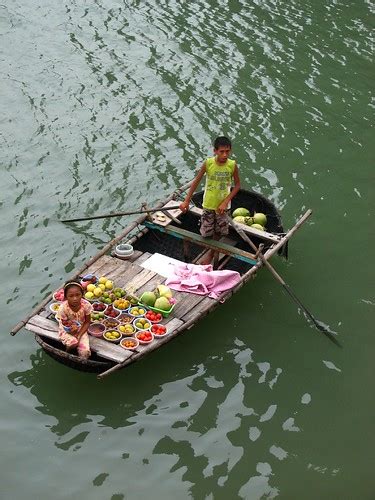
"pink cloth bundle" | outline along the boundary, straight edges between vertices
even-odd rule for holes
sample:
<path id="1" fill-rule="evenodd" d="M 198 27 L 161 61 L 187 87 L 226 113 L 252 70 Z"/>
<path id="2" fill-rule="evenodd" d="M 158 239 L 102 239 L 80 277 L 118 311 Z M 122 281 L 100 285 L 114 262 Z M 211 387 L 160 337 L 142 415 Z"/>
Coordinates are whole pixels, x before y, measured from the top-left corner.
<path id="1" fill-rule="evenodd" d="M 203 295 L 207 295 L 211 298 L 218 298 L 222 292 L 234 287 L 240 280 L 240 275 L 237 271 L 223 270 L 213 270 L 212 265 L 203 265 L 187 264 L 183 263 L 174 266 L 172 275 L 170 275 L 166 281 L 166 285 L 175 290 Z"/>

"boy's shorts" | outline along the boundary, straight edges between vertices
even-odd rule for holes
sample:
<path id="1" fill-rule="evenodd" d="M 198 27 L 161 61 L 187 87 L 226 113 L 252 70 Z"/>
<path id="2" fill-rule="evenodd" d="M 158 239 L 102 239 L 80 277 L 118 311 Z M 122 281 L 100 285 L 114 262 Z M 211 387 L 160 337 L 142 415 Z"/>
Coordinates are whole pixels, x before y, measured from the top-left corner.
<path id="1" fill-rule="evenodd" d="M 201 217 L 200 233 L 204 237 L 212 237 L 216 234 L 223 236 L 227 235 L 229 230 L 228 215 L 228 211 L 226 211 L 222 214 L 218 214 L 213 210 L 203 209 Z"/>

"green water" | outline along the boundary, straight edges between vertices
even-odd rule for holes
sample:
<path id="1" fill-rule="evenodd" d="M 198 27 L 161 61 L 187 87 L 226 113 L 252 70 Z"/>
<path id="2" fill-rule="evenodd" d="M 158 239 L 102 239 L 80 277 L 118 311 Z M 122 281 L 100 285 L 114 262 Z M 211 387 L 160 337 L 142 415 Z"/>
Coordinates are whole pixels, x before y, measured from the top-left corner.
<path id="1" fill-rule="evenodd" d="M 1 291 L 1 498 L 5 500 L 38 499 L 138 500 L 150 497 L 164 500 L 205 499 L 371 499 L 375 497 L 373 428 L 375 405 L 373 396 L 374 308 L 374 138 L 372 3 L 360 0 L 224 1 L 26 1 L 7 1 L 0 8 L 1 53 L 0 143 L 1 147 L 0 228 L 2 240 Z M 222 132 L 231 136 L 243 186 L 260 191 L 275 202 L 288 229 L 310 207 L 314 214 L 291 241 L 289 261 L 274 261 L 274 265 L 314 315 L 338 333 L 343 349 L 338 348 L 308 324 L 267 270 L 192 330 L 141 362 L 98 383 L 94 376 L 69 370 L 46 356 L 26 330 L 10 338 L 9 329 L 133 219 L 104 220 L 72 226 L 62 225 L 56 219 L 138 208 L 144 200 L 151 205 L 191 178 L 203 158 L 211 152 L 211 139 Z"/>

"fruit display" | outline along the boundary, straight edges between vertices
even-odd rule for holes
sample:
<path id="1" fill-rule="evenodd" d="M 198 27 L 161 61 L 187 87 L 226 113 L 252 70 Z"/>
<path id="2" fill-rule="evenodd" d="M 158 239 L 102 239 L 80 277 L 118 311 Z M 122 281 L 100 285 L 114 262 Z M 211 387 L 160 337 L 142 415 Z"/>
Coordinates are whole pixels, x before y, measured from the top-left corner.
<path id="1" fill-rule="evenodd" d="M 122 339 L 120 343 L 121 346 L 126 349 L 133 350 L 137 347 L 138 347 L 139 343 L 138 340 L 133 338 L 134 339 Z"/>
<path id="2" fill-rule="evenodd" d="M 49 307 L 50 311 L 54 314 L 56 314 L 60 307 L 60 302 L 54 302 L 49 305 Z"/>
<path id="3" fill-rule="evenodd" d="M 97 312 L 104 312 L 106 310 L 107 306 L 103 303 L 100 302 L 96 302 L 92 304 L 93 310 Z"/>
<path id="4" fill-rule="evenodd" d="M 232 216 L 234 218 L 238 216 L 241 216 L 246 217 L 250 215 L 250 211 L 246 208 L 240 207 L 233 211 Z"/>
<path id="5" fill-rule="evenodd" d="M 129 313 L 133 316 L 142 316 L 144 315 L 146 311 L 143 307 L 136 306 L 129 309 Z"/>
<path id="6" fill-rule="evenodd" d="M 147 344 L 151 343 L 154 337 L 152 333 L 149 331 L 143 331 L 145 332 L 140 332 L 136 333 L 136 339 L 138 339 L 141 344 Z"/>
<path id="7" fill-rule="evenodd" d="M 91 311 L 90 317 L 91 321 L 99 321 L 103 320 L 105 316 L 104 317 L 104 312 L 97 312 L 93 311 L 92 313 Z"/>
<path id="8" fill-rule="evenodd" d="M 113 318 L 105 318 L 102 322 L 103 325 L 108 329 L 114 329 L 118 327 L 119 323 L 119 321 Z"/>
<path id="9" fill-rule="evenodd" d="M 159 324 L 155 324 L 151 326 L 151 331 L 154 335 L 155 337 L 159 337 L 163 336 L 167 333 L 167 329 L 165 325 Z"/>
<path id="10" fill-rule="evenodd" d="M 133 323 L 136 328 L 140 330 L 146 330 L 150 328 L 151 327 L 151 323 L 144 317 L 139 318 L 135 319 Z"/>
<path id="11" fill-rule="evenodd" d="M 125 336 L 131 336 L 135 331 L 135 329 L 133 325 L 129 323 L 127 324 L 121 324 L 116 328 Z"/>
<path id="12" fill-rule="evenodd" d="M 146 312 L 145 317 L 152 323 L 159 323 L 162 321 L 163 317 L 161 313 L 158 313 L 150 310 Z"/>
<path id="13" fill-rule="evenodd" d="M 119 342 L 122 336 L 122 335 L 119 331 L 115 330 L 109 330 L 105 332 L 104 331 L 103 338 L 111 342 Z"/>
<path id="14" fill-rule="evenodd" d="M 172 311 L 174 305 L 176 301 L 173 297 L 171 289 L 165 285 L 160 284 L 152 291 L 147 291 L 142 294 L 140 298 L 140 303 L 146 306 L 154 312 L 161 313 L 162 316 L 168 316 Z"/>
<path id="15" fill-rule="evenodd" d="M 132 322 L 134 318 L 134 317 L 127 314 L 126 313 L 122 313 L 116 318 L 119 322 L 121 324 L 127 324 Z"/>
<path id="16" fill-rule="evenodd" d="M 119 298 L 121 299 L 116 299 L 113 303 L 113 307 L 117 308 L 115 309 L 125 310 L 129 308 L 130 306 L 130 301 L 124 298 Z"/>
<path id="17" fill-rule="evenodd" d="M 83 276 L 80 282 L 83 288 L 87 290 L 87 286 L 91 284 L 96 284 L 98 281 L 98 277 L 92 274 L 88 274 L 84 276 Z"/>
<path id="18" fill-rule="evenodd" d="M 255 212 L 253 216 L 250 216 L 249 210 L 245 208 L 239 208 L 233 211 L 232 216 L 233 220 L 237 223 L 244 224 L 260 231 L 264 231 L 267 223 L 267 218 L 265 214 L 260 212 Z"/>
<path id="19" fill-rule="evenodd" d="M 82 324 L 78 321 L 72 320 L 61 320 L 61 322 L 65 331 L 68 333 L 74 334 L 77 333 L 81 325 Z"/>
<path id="20" fill-rule="evenodd" d="M 108 305 L 104 313 L 106 317 L 116 318 L 120 313 L 118 310 L 114 309 L 112 305 Z"/>
<path id="21" fill-rule="evenodd" d="M 250 226 L 254 229 L 258 229 L 257 230 L 263 231 L 265 230 L 263 226 L 259 224 L 253 224 Z"/>
<path id="22" fill-rule="evenodd" d="M 61 288 L 54 292 L 53 297 L 56 301 L 60 302 L 64 301 L 64 292 L 63 288 Z"/>
<path id="23" fill-rule="evenodd" d="M 155 293 L 150 291 L 146 291 L 141 295 L 140 300 L 141 303 L 146 305 L 147 306 L 154 306 L 157 297 Z"/>

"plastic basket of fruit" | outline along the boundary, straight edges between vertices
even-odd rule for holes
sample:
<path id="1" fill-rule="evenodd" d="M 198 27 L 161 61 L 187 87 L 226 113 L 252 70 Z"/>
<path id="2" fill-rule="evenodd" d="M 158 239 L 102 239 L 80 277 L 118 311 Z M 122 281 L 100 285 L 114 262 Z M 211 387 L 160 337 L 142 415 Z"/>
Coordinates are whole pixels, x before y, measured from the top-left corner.
<path id="1" fill-rule="evenodd" d="M 150 310 L 145 313 L 145 318 L 146 318 L 153 324 L 159 323 L 162 321 L 163 317 L 163 316 L 161 313 Z"/>
<path id="2" fill-rule="evenodd" d="M 164 310 L 160 309 L 150 306 L 145 306 L 144 304 L 140 303 L 139 304 L 140 306 L 145 307 L 150 310 L 154 312 L 159 313 L 164 317 L 166 318 L 172 313 L 175 306 L 175 304 L 172 304 L 169 310 Z"/>
<path id="3" fill-rule="evenodd" d="M 96 301 L 97 302 L 93 302 L 92 305 L 93 311 L 98 312 L 105 312 L 107 308 L 107 306 L 106 304 L 102 302 Z"/>
<path id="4" fill-rule="evenodd" d="M 155 338 L 161 338 L 168 334 L 168 331 L 166 326 L 161 324 L 153 324 L 150 329 L 153 334 Z"/>
<path id="5" fill-rule="evenodd" d="M 147 310 L 145 306 L 136 306 L 129 308 L 128 313 L 128 314 L 134 317 L 139 317 L 144 316 Z"/>
<path id="6" fill-rule="evenodd" d="M 134 338 L 123 338 L 120 342 L 121 347 L 128 350 L 134 350 L 139 346 L 139 342 L 138 339 Z"/>
<path id="7" fill-rule="evenodd" d="M 107 329 L 117 329 L 119 322 L 117 319 L 113 318 L 105 318 L 102 322 L 102 323 L 106 328 Z"/>
<path id="8" fill-rule="evenodd" d="M 120 315 L 120 311 L 115 309 L 112 305 L 108 305 L 105 311 L 105 316 L 108 317 L 112 318 L 116 318 Z"/>
<path id="9" fill-rule="evenodd" d="M 119 298 L 115 300 L 114 300 L 112 304 L 113 308 L 118 311 L 122 312 L 128 310 L 129 307 L 131 306 L 130 301 L 124 298 Z"/>
<path id="10" fill-rule="evenodd" d="M 143 317 L 137 317 L 139 318 L 135 318 L 132 324 L 137 330 L 146 331 L 144 330 L 149 330 L 152 325 L 151 323 L 147 318 Z"/>
<path id="11" fill-rule="evenodd" d="M 108 330 L 103 333 L 103 338 L 109 342 L 117 344 L 120 343 L 120 342 L 122 338 L 122 333 L 117 330 L 116 330 L 110 329 L 112 330 Z"/>
<path id="12" fill-rule="evenodd" d="M 147 331 L 139 331 L 135 334 L 135 338 L 139 341 L 140 344 L 145 345 L 149 344 L 153 341 L 154 337 L 154 336 L 149 330 Z"/>
<path id="13" fill-rule="evenodd" d="M 61 288 L 59 289 L 53 293 L 53 299 L 56 301 L 60 302 L 64 301 L 64 290 L 65 289 Z"/>
<path id="14" fill-rule="evenodd" d="M 64 331 L 71 334 L 76 334 L 79 329 L 81 325 L 82 324 L 78 321 L 72 320 L 64 320 L 66 321 L 62 321 L 62 324 Z"/>
<path id="15" fill-rule="evenodd" d="M 121 313 L 116 319 L 118 320 L 120 324 L 125 324 L 132 323 L 133 319 L 134 321 L 134 316 L 132 316 L 126 313 Z"/>
<path id="16" fill-rule="evenodd" d="M 118 325 L 117 329 L 122 333 L 123 337 L 128 337 L 133 335 L 136 331 L 136 329 L 134 325 L 130 323 L 126 323 L 128 324 L 122 324 Z"/>
<path id="17" fill-rule="evenodd" d="M 49 308 L 52 314 L 56 314 L 60 307 L 61 303 L 59 302 L 54 302 L 49 305 Z"/>

